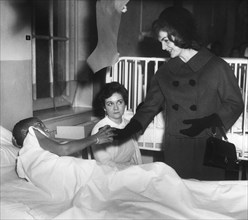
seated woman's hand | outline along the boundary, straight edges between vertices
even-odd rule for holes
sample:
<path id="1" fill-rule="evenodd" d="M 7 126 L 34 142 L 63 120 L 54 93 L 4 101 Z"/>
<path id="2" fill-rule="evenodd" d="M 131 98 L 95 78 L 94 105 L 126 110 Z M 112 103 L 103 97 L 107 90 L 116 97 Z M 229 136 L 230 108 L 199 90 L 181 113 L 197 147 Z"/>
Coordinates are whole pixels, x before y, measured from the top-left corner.
<path id="1" fill-rule="evenodd" d="M 96 144 L 100 144 L 109 143 L 113 141 L 113 136 L 115 135 L 113 131 L 114 130 L 116 129 L 114 128 L 112 128 L 108 125 L 103 126 L 105 127 L 101 127 L 95 135 L 96 139 L 97 139 Z"/>

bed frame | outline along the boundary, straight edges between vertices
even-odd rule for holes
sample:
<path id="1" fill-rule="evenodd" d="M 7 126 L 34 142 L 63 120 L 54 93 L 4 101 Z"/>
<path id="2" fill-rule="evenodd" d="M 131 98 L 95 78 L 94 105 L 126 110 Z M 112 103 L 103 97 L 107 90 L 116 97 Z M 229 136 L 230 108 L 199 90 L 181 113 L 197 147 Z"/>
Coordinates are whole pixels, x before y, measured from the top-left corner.
<path id="1" fill-rule="evenodd" d="M 127 116 L 131 118 L 135 112 L 138 105 L 143 101 L 148 89 L 148 82 L 150 79 L 156 72 L 160 65 L 168 60 L 163 58 L 131 57 L 120 57 L 117 63 L 108 69 L 106 77 L 106 82 L 117 81 L 125 86 L 129 93 L 129 97 L 127 105 Z M 235 143 L 237 150 L 238 159 L 248 161 L 248 90 L 248 59 L 238 58 L 222 58 L 231 66 L 238 81 L 245 105 L 244 106 L 244 110 L 241 116 L 228 132 L 227 135 Z M 138 140 L 140 149 L 143 149 L 155 151 L 160 151 L 163 135 L 164 121 L 162 115 L 164 113 L 159 113 L 148 127 L 142 136 Z M 234 140 L 238 140 L 237 144 Z"/>

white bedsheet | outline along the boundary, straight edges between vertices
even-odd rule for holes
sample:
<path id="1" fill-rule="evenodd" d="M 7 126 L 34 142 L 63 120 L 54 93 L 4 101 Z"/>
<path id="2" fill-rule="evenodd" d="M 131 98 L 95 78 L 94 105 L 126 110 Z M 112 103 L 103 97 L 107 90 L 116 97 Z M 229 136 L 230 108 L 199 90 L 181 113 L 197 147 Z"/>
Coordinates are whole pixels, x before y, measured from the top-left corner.
<path id="1" fill-rule="evenodd" d="M 13 171 L 4 174 L 3 176 L 1 172 L 1 191 L 0 204 L 1 210 L 0 215 L 0 219 L 5 220 L 9 219 L 10 220 L 16 219 L 20 220 L 31 219 L 52 219 L 63 211 L 70 207 L 71 203 L 71 200 L 60 202 L 54 202 L 47 193 L 36 187 L 30 182 L 28 182 L 24 179 L 20 179 L 17 174 Z"/>
<path id="2" fill-rule="evenodd" d="M 26 177 L 48 195 L 53 202 L 60 202 L 72 199 L 72 206 L 64 207 L 55 219 L 162 219 L 248 219 L 248 213 L 247 207 L 248 199 L 248 181 L 211 181 L 184 180 L 179 177 L 173 169 L 163 163 L 153 163 L 130 167 L 124 170 L 119 170 L 104 166 L 99 166 L 95 161 L 91 161 L 67 157 L 59 157 L 41 149 L 35 136 L 31 128 L 28 136 L 18 158 L 18 172 L 22 177 Z"/>
<path id="3" fill-rule="evenodd" d="M 107 175 L 100 170 L 93 175 L 86 187 L 80 189 L 74 199 L 72 207 L 60 215 L 55 219 L 124 219 L 122 218 L 131 219 L 247 219 L 247 182 L 218 182 L 202 182 L 194 180 L 184 180 L 180 179 L 173 169 L 161 163 L 154 163 L 145 165 L 133 167 L 122 171 L 112 172 Z"/>

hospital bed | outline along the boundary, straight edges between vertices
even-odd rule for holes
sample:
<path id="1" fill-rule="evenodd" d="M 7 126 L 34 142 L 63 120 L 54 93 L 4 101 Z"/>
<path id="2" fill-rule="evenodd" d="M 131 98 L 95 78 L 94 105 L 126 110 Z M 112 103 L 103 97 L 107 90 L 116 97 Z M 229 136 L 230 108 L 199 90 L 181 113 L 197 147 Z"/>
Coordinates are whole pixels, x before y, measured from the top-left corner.
<path id="1" fill-rule="evenodd" d="M 186 180 L 181 179 L 173 169 L 163 163 L 154 163 L 135 166 L 119 171 L 112 168 L 98 166 L 94 160 L 84 160 L 80 158 L 66 157 L 60 157 L 40 148 L 37 140 L 29 149 L 32 153 L 32 157 L 28 154 L 26 160 L 30 174 L 31 182 L 18 177 L 16 171 L 16 161 L 19 150 L 11 144 L 11 132 L 0 126 L 1 130 L 0 148 L 1 152 L 1 170 L 0 219 L 5 220 L 22 219 L 38 219 L 42 220 L 53 219 L 61 220 L 67 219 L 171 219 L 248 219 L 247 209 L 248 201 L 247 185 L 248 181 L 208 181 Z"/>
<path id="2" fill-rule="evenodd" d="M 149 84 L 149 81 L 159 68 L 159 66 L 166 62 L 166 58 L 142 57 L 120 57 L 118 62 L 108 69 L 106 77 L 106 82 L 117 81 L 124 85 L 127 89 L 129 93 L 129 100 L 127 106 L 127 110 L 126 117 L 131 118 L 134 114 L 138 105 L 143 101 L 146 95 Z M 237 79 L 244 101 L 244 109 L 241 116 L 227 133 L 228 140 L 235 144 L 238 158 L 241 161 L 248 161 L 248 59 L 240 58 L 223 58 L 231 67 Z M 164 122 L 163 111 L 155 117 L 146 130 L 143 135 L 140 136 L 138 142 L 141 149 L 156 151 L 162 151 L 162 144 L 164 129 Z M 241 178 L 242 173 L 242 169 L 240 169 L 239 178 Z M 248 176 L 247 169 L 245 174 Z"/>

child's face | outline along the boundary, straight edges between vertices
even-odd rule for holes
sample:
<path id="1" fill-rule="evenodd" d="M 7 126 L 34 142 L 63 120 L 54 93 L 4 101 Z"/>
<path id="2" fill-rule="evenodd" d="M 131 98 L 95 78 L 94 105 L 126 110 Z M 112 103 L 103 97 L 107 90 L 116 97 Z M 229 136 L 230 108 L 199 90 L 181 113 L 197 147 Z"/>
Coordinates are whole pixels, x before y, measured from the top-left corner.
<path id="1" fill-rule="evenodd" d="M 24 140 L 26 137 L 28 133 L 29 129 L 29 127 L 34 127 L 41 131 L 42 132 L 48 137 L 52 136 L 51 135 L 48 129 L 45 125 L 40 119 L 36 118 L 31 118 L 24 122 L 22 122 L 23 124 L 19 126 L 19 127 L 15 133 L 16 137 L 14 137 L 13 135 L 12 141 L 15 146 L 19 148 L 21 148 L 23 144 Z M 16 139 L 16 138 L 19 140 L 18 142 Z"/>
<path id="2" fill-rule="evenodd" d="M 49 130 L 41 120 L 36 120 L 33 125 L 36 129 L 37 128 L 42 131 L 49 137 L 50 137 L 50 133 Z"/>

